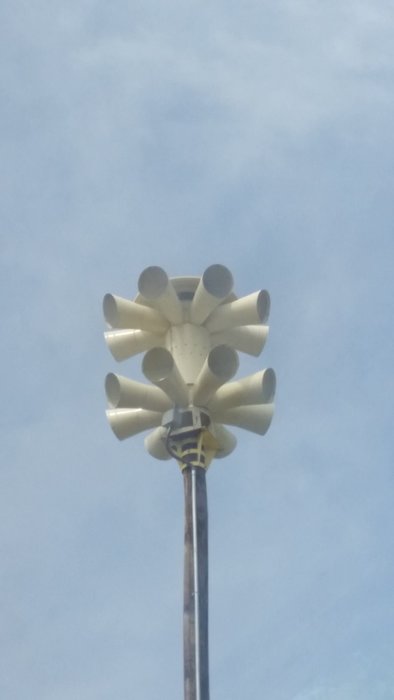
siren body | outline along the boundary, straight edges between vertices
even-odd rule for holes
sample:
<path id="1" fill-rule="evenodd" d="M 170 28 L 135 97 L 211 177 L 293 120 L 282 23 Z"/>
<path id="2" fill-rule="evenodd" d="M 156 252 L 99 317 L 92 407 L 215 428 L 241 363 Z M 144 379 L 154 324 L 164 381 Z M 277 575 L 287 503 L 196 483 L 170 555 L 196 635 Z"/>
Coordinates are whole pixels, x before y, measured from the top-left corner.
<path id="1" fill-rule="evenodd" d="M 211 348 L 209 332 L 202 326 L 197 326 L 190 323 L 185 323 L 180 325 L 172 326 L 166 334 L 166 347 L 170 351 L 181 374 L 187 384 L 194 384 Z"/>
<path id="2" fill-rule="evenodd" d="M 276 380 L 274 371 L 269 368 L 237 380 L 233 380 L 239 365 L 237 350 L 258 357 L 268 337 L 269 294 L 265 289 L 238 299 L 233 292 L 233 276 L 226 266 L 216 264 L 208 267 L 200 278 L 192 277 L 169 278 L 165 270 L 155 265 L 144 269 L 138 280 L 139 293 L 134 301 L 110 294 L 105 295 L 103 303 L 104 316 L 110 328 L 105 334 L 107 345 L 116 360 L 121 361 L 143 352 L 142 372 L 150 383 L 146 384 L 112 373 L 107 375 L 105 384 L 108 403 L 107 417 L 113 431 L 120 441 L 146 430 L 152 430 L 144 440 L 148 453 L 160 460 L 171 459 L 167 439 L 182 441 L 199 435 L 200 447 L 206 455 L 200 466 L 207 467 L 212 458 L 226 456 L 236 448 L 236 437 L 224 426 L 231 425 L 263 435 L 267 431 L 273 416 Z"/>

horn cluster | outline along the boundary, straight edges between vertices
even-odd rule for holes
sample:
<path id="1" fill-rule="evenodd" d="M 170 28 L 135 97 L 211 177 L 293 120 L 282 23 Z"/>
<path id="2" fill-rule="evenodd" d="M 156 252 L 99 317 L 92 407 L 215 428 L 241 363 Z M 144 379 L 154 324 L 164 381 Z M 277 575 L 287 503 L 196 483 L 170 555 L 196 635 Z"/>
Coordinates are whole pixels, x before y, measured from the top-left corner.
<path id="1" fill-rule="evenodd" d="M 232 273 L 223 265 L 215 264 L 207 268 L 201 278 L 191 277 L 169 278 L 162 268 L 155 266 L 147 267 L 139 277 L 139 292 L 134 301 L 110 294 L 105 295 L 103 306 L 105 319 L 109 327 L 104 337 L 114 358 L 119 362 L 143 352 L 142 370 L 149 383 L 138 382 L 112 373 L 107 375 L 105 385 L 108 402 L 107 416 L 113 432 L 121 440 L 153 428 L 145 440 L 145 448 L 153 456 L 164 461 L 174 455 L 169 446 L 168 437 L 172 428 L 193 429 L 205 435 L 204 442 L 207 465 L 213 457 L 219 458 L 230 454 L 236 446 L 236 438 L 225 426 L 235 426 L 263 435 L 269 428 L 274 411 L 275 375 L 273 369 L 266 369 L 244 378 L 232 381 L 239 367 L 238 351 L 257 356 L 261 353 L 268 334 L 267 322 L 270 306 L 269 294 L 265 289 L 238 299 L 233 292 Z"/>

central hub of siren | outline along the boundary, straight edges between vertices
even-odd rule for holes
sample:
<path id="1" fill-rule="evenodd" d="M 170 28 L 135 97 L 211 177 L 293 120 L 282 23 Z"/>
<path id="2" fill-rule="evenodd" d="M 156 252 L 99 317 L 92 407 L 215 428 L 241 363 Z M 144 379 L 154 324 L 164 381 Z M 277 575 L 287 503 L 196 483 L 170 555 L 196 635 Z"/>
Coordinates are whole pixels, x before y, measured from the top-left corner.
<path id="1" fill-rule="evenodd" d="M 227 456 L 236 447 L 236 438 L 223 424 L 235 425 L 264 435 L 272 419 L 275 375 L 272 369 L 263 370 L 249 377 L 229 383 L 239 368 L 237 350 L 259 356 L 267 336 L 269 327 L 264 324 L 269 312 L 269 296 L 265 289 L 238 300 L 232 291 L 233 281 L 231 272 L 223 265 L 212 265 L 199 277 L 169 278 L 162 268 L 154 266 L 145 269 L 138 280 L 139 293 L 134 302 L 108 294 L 104 299 L 104 315 L 111 328 L 104 336 L 116 360 L 122 360 L 146 350 L 142 365 L 143 374 L 154 386 L 145 385 L 111 373 L 106 377 L 106 390 L 110 406 L 107 415 L 113 430 L 120 440 L 150 428 L 156 427 L 145 439 L 145 447 L 151 455 L 159 459 L 176 458 L 182 469 L 188 466 L 207 468 L 213 458 Z"/>
<path id="2" fill-rule="evenodd" d="M 187 467 L 200 467 L 206 469 L 220 447 L 213 432 L 212 422 L 207 410 L 192 407 L 185 409 L 173 409 L 163 416 L 163 426 L 167 429 L 165 444 L 168 453 L 177 460 L 182 470 Z"/>

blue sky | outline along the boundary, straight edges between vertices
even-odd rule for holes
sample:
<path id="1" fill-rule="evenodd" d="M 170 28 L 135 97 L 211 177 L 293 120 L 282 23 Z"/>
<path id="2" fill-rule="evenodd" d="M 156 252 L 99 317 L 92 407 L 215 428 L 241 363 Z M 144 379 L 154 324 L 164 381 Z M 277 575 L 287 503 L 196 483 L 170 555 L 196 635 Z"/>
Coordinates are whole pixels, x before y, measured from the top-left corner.
<path id="1" fill-rule="evenodd" d="M 275 421 L 264 438 L 239 430 L 237 450 L 207 473 L 210 520 L 210 647 L 211 697 L 276 700 L 390 700 L 394 697 L 393 458 L 392 421 L 393 371 L 393 225 L 394 9 L 391 2 L 291 0 L 248 2 L 118 2 L 114 5 L 94 0 L 4 2 L 1 11 L 1 125 L 2 233 L 0 237 L 3 323 L 2 366 L 3 399 L 0 480 L 1 696 L 9 700 L 121 700 L 132 698 L 182 697 L 182 581 L 183 499 L 181 477 L 175 464 L 157 462 L 144 452 L 142 435 L 119 444 L 106 424 L 103 379 L 108 370 L 139 378 L 141 357 L 116 366 L 103 341 L 102 297 L 107 291 L 134 298 L 139 274 L 148 265 L 161 265 L 171 275 L 199 275 L 211 263 L 223 263 L 233 271 L 238 296 L 266 287 L 272 298 L 269 340 L 261 358 L 242 357 L 239 377 L 272 365 L 279 377 Z"/>

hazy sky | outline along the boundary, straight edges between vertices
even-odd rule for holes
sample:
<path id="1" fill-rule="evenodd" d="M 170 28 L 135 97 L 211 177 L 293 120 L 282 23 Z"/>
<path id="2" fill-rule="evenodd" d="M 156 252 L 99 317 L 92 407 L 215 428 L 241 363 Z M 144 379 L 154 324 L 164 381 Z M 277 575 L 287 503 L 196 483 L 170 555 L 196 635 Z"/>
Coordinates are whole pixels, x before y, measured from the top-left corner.
<path id="1" fill-rule="evenodd" d="M 211 697 L 215 700 L 391 700 L 394 696 L 393 421 L 394 7 L 391 0 L 258 0 L 171 1 L 5 1 L 0 11 L 1 143 L 2 416 L 0 506 L 1 697 L 7 700 L 107 700 L 182 698 L 183 489 L 177 464 L 156 461 L 144 452 L 143 434 L 119 444 L 106 424 L 103 380 L 109 370 L 139 379 L 141 357 L 117 365 L 104 345 L 101 300 L 106 291 L 134 298 L 140 272 L 148 265 L 161 265 L 171 275 L 199 275 L 212 263 L 223 263 L 233 271 L 238 296 L 266 287 L 272 298 L 269 341 L 260 359 L 242 355 L 239 377 L 272 365 L 279 377 L 275 421 L 264 438 L 239 430 L 237 451 L 212 466 L 207 476 L 210 519 L 210 653 Z"/>

